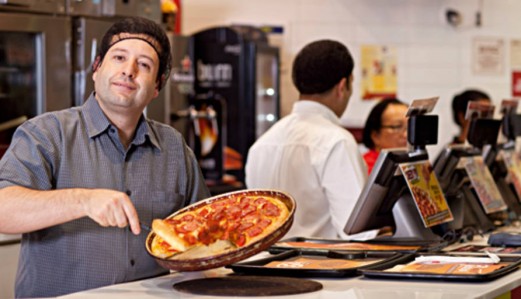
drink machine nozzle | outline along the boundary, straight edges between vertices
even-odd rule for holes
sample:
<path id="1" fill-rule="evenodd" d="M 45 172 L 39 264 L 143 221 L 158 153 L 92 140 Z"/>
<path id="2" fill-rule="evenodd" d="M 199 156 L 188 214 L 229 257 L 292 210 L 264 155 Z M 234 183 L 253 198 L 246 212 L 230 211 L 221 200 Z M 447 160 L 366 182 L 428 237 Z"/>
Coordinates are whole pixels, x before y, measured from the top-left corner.
<path id="1" fill-rule="evenodd" d="M 223 149 L 225 142 L 225 130 L 222 124 L 224 106 L 221 98 L 207 94 L 205 97 L 200 96 L 192 99 L 189 106 L 185 109 L 174 112 L 171 116 L 172 121 L 183 119 L 187 122 L 186 132 L 184 134 L 188 144 L 191 147 L 195 154 L 205 178 L 209 184 L 218 183 L 221 181 L 224 173 L 223 156 Z"/>

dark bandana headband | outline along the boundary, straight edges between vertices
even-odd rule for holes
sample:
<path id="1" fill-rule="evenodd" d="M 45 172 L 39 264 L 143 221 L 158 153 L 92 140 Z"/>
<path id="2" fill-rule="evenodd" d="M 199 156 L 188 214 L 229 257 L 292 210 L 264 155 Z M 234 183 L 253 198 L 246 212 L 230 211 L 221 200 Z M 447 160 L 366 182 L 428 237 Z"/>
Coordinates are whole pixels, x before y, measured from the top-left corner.
<path id="1" fill-rule="evenodd" d="M 152 42 L 145 38 L 137 36 L 127 36 L 129 37 L 125 37 L 119 38 L 114 42 L 109 45 L 108 49 L 109 49 L 116 44 L 124 40 L 132 39 L 136 39 L 141 40 L 145 42 L 151 46 L 155 51 L 159 59 L 161 57 L 160 52 L 157 48 Z"/>

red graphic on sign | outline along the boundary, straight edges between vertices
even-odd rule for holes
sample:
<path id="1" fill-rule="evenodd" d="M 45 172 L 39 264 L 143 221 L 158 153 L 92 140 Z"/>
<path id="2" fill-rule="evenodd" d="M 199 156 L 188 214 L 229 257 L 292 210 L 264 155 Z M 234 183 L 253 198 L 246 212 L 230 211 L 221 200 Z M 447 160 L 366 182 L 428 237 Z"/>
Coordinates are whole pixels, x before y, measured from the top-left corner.
<path id="1" fill-rule="evenodd" d="M 521 97 L 521 71 L 512 71 L 512 96 L 515 97 Z"/>

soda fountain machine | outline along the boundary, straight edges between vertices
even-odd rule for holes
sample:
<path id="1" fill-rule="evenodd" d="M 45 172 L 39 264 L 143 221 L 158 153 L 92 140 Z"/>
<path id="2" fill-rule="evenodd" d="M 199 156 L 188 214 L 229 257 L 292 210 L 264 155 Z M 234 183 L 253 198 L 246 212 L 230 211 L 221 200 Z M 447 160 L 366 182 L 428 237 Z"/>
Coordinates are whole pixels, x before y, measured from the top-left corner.
<path id="1" fill-rule="evenodd" d="M 250 145 L 280 118 L 279 101 L 279 49 L 269 45 L 267 35 L 258 28 L 246 26 L 229 26 L 206 29 L 187 37 L 177 37 L 174 41 L 174 65 L 171 77 L 171 97 L 172 125 L 183 133 L 197 156 L 206 179 L 213 193 L 217 193 L 244 187 L 244 166 Z"/>

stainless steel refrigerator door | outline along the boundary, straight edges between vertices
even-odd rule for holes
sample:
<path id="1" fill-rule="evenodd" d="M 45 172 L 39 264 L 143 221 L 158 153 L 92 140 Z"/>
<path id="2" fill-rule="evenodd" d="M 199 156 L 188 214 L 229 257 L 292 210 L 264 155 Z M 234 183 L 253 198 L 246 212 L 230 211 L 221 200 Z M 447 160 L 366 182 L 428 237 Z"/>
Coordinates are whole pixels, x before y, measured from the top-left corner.
<path id="1" fill-rule="evenodd" d="M 32 12 L 39 12 L 57 14 L 62 14 L 66 12 L 65 4 L 66 4 L 64 0 L 47 0 L 43 1 L 39 0 L 0 0 L 0 9 L 7 10 L 15 11 Z"/>
<path id="2" fill-rule="evenodd" d="M 262 50 L 259 48 L 256 56 L 256 93 L 255 106 L 256 112 L 255 137 L 257 139 L 273 125 L 279 118 L 279 62 L 278 49 L 274 48 L 267 48 Z"/>
<path id="3" fill-rule="evenodd" d="M 0 104 L 2 108 L 0 114 L 0 123 L 9 125 L 3 127 L 5 131 L 17 126 L 25 118 L 30 118 L 47 111 L 60 110 L 71 106 L 72 102 L 71 77 L 71 59 L 70 55 L 71 37 L 71 23 L 69 18 L 65 17 L 10 13 L 0 13 Z M 0 140 L 0 144 L 5 144 L 6 140 Z"/>
<path id="4" fill-rule="evenodd" d="M 102 16 L 102 5 L 101 0 L 66 0 L 66 5 L 67 13 L 71 15 L 94 16 Z"/>
<path id="5" fill-rule="evenodd" d="M 103 36 L 108 29 L 113 24 L 113 20 L 105 20 L 85 18 L 78 18 L 74 20 L 75 65 L 74 68 L 74 105 L 82 105 L 88 96 L 94 89 L 94 83 L 92 79 L 92 65 L 94 61 Z"/>

